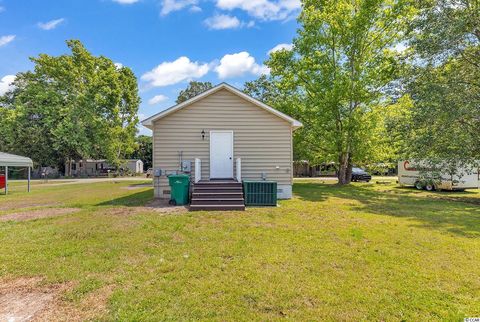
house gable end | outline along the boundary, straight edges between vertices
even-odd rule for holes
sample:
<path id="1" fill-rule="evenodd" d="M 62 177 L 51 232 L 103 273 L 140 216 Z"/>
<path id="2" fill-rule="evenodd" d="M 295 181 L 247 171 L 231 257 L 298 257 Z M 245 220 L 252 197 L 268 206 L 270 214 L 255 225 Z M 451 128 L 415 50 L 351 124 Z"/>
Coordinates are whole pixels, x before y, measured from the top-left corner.
<path id="1" fill-rule="evenodd" d="M 148 128 L 152 129 L 154 122 L 174 113 L 178 111 L 188 107 L 195 103 L 205 99 L 222 91 L 227 91 L 236 96 L 258 108 L 266 111 L 276 116 L 281 120 L 289 122 L 294 129 L 298 128 L 303 125 L 298 121 L 281 112 L 276 110 L 269 106 L 253 98 L 233 87 L 225 83 L 223 83 L 194 97 L 182 103 L 176 105 L 148 118 L 141 123 Z"/>

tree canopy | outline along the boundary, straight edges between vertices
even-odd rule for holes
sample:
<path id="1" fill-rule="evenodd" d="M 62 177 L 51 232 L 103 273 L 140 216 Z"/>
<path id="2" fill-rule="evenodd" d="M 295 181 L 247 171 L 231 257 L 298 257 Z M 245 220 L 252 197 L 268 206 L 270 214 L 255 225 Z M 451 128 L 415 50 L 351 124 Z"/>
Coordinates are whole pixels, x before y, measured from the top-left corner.
<path id="1" fill-rule="evenodd" d="M 409 43 L 411 54 L 409 64 L 410 68 L 403 79 L 406 90 L 403 94 L 412 101 L 411 118 L 402 121 L 410 127 L 404 132 L 408 139 L 408 145 L 404 147 L 405 154 L 413 158 L 430 160 L 434 162 L 448 162 L 452 164 L 465 163 L 475 163 L 480 159 L 480 4 L 477 0 L 429 0 L 421 3 L 418 14 L 412 23 Z"/>
<path id="2" fill-rule="evenodd" d="M 132 152 L 135 145 L 136 126 L 138 122 L 137 114 L 140 101 L 136 77 L 128 67 L 117 67 L 109 58 L 93 56 L 78 40 L 69 40 L 67 44 L 72 53 L 59 56 L 42 55 L 31 59 L 35 66 L 33 70 L 17 74 L 14 83 L 14 89 L 4 95 L 0 100 L 0 115 L 2 122 L 0 137 L 0 150 L 26 155 L 32 158 L 38 165 L 55 165 L 62 166 L 66 161 L 82 158 L 104 158 L 113 164 L 118 164 L 125 155 Z"/>
<path id="3" fill-rule="evenodd" d="M 383 127 L 379 127 L 386 99 L 384 90 L 397 76 L 399 70 L 397 60 L 398 52 L 393 49 L 401 40 L 414 11 L 408 1 L 400 0 L 356 0 L 304 0 L 302 13 L 299 18 L 300 28 L 293 42 L 293 49 L 274 52 L 267 64 L 271 68 L 273 80 L 282 92 L 294 92 L 293 101 L 296 116 L 304 123 L 305 129 L 302 138 L 313 154 L 339 161 L 339 181 L 342 185 L 350 181 L 352 164 L 374 159 L 376 154 L 382 155 L 384 140 Z"/>
<path id="4" fill-rule="evenodd" d="M 153 140 L 151 136 L 140 135 L 135 138 L 136 144 L 134 151 L 127 158 L 134 159 L 139 159 L 143 161 L 145 170 L 153 166 L 152 160 L 153 154 Z"/>
<path id="5" fill-rule="evenodd" d="M 207 82 L 190 81 L 190 82 L 186 89 L 185 89 L 181 91 L 180 92 L 176 101 L 177 104 L 181 103 L 191 98 L 196 96 L 209 89 L 213 87 L 212 83 L 208 82 Z"/>

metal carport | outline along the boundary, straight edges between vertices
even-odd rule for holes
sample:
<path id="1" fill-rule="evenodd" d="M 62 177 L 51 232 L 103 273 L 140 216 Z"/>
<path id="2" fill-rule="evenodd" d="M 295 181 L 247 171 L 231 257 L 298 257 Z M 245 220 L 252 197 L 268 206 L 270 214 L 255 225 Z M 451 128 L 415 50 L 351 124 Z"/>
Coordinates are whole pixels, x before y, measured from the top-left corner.
<path id="1" fill-rule="evenodd" d="M 8 192 L 8 167 L 24 167 L 28 168 L 28 190 L 30 193 L 30 185 L 31 169 L 33 166 L 33 161 L 29 158 L 21 156 L 0 152 L 0 167 L 5 167 L 5 194 L 9 193 Z"/>

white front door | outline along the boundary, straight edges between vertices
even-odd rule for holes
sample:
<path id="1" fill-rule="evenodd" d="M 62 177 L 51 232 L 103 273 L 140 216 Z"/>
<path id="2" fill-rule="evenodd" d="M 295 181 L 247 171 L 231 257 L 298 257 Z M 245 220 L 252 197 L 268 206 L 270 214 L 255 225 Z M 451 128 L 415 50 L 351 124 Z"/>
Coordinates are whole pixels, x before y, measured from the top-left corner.
<path id="1" fill-rule="evenodd" d="M 233 178 L 233 131 L 210 131 L 210 178 Z"/>

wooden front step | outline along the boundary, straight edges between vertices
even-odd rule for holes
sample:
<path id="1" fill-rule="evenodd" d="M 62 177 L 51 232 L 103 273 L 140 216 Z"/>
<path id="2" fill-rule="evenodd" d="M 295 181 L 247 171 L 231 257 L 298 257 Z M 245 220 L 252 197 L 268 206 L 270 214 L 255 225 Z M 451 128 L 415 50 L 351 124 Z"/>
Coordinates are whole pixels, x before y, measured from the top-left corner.
<path id="1" fill-rule="evenodd" d="M 199 198 L 201 199 L 196 198 L 192 199 L 192 204 L 199 205 L 244 205 L 244 201 L 243 197 L 241 198 L 221 198 L 223 199 L 215 198 Z"/>
<path id="2" fill-rule="evenodd" d="M 192 199 L 190 209 L 193 210 L 245 210 L 245 204 L 243 194 L 243 188 L 242 184 L 233 180 L 215 180 L 213 181 L 202 181 L 193 185 Z"/>
<path id="3" fill-rule="evenodd" d="M 215 198 L 219 199 L 226 198 L 224 199 L 239 198 L 243 198 L 243 192 L 200 192 L 202 193 L 197 192 L 193 192 L 192 197 L 192 199 L 210 199 Z"/>
<path id="4" fill-rule="evenodd" d="M 190 210 L 197 211 L 221 211 L 234 210 L 241 211 L 245 210 L 245 205 L 197 205 L 191 204 L 190 206 Z"/>
<path id="5" fill-rule="evenodd" d="M 243 190 L 243 189 L 242 185 L 198 185 L 194 185 L 195 188 L 199 190 L 206 189 L 230 189 L 232 190 L 236 189 Z"/>
<path id="6" fill-rule="evenodd" d="M 201 182 L 195 183 L 195 186 L 200 187 L 211 187 L 215 186 L 224 187 L 242 187 L 242 183 L 236 182 L 237 181 L 229 182 L 213 181 L 209 182 L 205 182 L 199 181 Z"/>
<path id="7" fill-rule="evenodd" d="M 232 189 L 228 188 L 224 188 L 206 189 L 200 189 L 194 188 L 193 193 L 206 194 L 206 193 L 211 194 L 223 194 L 227 193 L 234 194 L 242 194 L 243 197 L 243 190 L 239 188 Z"/>

